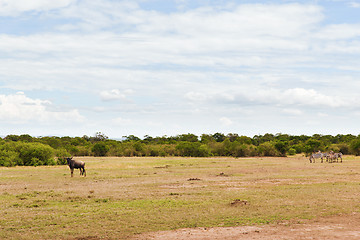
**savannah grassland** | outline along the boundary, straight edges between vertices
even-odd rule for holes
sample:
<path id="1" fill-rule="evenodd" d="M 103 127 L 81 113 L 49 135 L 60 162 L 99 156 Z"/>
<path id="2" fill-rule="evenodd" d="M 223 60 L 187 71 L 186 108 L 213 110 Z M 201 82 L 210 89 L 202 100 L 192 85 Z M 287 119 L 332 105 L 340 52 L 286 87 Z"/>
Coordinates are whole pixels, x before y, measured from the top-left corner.
<path id="1" fill-rule="evenodd" d="M 86 162 L 87 177 L 80 177 L 77 169 L 71 179 L 68 166 L 23 167 L 0 168 L 0 239 L 122 239 L 135 238 L 142 233 L 183 228 L 279 224 L 297 224 L 310 219 L 339 215 L 349 215 L 360 212 L 360 157 L 346 156 L 343 163 L 320 163 L 310 164 L 307 158 L 300 156 L 282 158 L 114 158 L 110 157 L 98 158 L 87 157 L 77 158 Z"/>

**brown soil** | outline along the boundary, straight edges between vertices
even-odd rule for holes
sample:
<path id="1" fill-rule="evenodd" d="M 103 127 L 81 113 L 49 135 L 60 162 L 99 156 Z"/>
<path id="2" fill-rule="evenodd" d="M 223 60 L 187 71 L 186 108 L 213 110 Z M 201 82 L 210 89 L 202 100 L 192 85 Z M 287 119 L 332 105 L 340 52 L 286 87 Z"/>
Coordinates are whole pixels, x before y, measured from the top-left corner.
<path id="1" fill-rule="evenodd" d="M 206 228 L 182 229 L 171 231 L 165 231 L 143 234 L 136 237 L 135 239 L 142 240 L 221 240 L 241 240 L 243 239 L 260 240 L 286 239 L 286 240 L 309 239 L 319 239 L 328 240 L 337 239 L 356 240 L 360 239 L 360 213 L 354 213 L 350 215 L 337 216 L 322 218 L 314 220 L 303 221 L 302 223 L 286 223 L 274 225 L 254 226 L 226 227 Z"/>

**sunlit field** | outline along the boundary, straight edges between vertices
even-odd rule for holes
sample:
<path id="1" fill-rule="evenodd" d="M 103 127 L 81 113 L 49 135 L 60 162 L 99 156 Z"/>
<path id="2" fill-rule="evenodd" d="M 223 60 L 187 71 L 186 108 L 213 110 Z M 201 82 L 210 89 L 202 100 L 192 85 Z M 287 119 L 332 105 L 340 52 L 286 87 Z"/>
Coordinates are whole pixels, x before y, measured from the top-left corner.
<path id="1" fill-rule="evenodd" d="M 274 224 L 283 223 L 292 224 L 315 218 L 360 212 L 360 158 L 352 156 L 345 156 L 343 163 L 309 163 L 307 158 L 300 156 L 284 158 L 126 158 L 92 158 L 88 157 L 76 158 L 86 162 L 87 177 L 80 177 L 78 169 L 74 173 L 74 177 L 70 178 L 70 169 L 66 166 L 24 167 L 0 168 L 0 239 L 122 239 L 135 238 L 142 233 L 183 228 Z"/>

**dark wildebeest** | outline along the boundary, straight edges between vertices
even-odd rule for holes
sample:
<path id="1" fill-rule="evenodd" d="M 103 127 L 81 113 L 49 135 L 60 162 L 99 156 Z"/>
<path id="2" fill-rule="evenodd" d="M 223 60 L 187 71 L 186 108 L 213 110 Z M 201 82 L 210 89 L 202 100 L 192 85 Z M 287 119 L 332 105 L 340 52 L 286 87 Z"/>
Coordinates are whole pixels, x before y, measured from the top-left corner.
<path id="1" fill-rule="evenodd" d="M 315 159 L 317 158 L 321 158 L 321 162 L 323 162 L 324 154 L 319 151 L 319 152 L 312 154 L 309 159 L 310 163 L 314 162 L 315 164 Z"/>
<path id="2" fill-rule="evenodd" d="M 86 176 L 85 165 L 85 163 L 83 161 L 73 160 L 73 157 L 69 158 L 67 158 L 67 162 L 69 167 L 71 171 L 71 177 L 73 177 L 73 173 L 74 169 L 79 169 L 80 171 L 80 175 L 82 175 Z"/>

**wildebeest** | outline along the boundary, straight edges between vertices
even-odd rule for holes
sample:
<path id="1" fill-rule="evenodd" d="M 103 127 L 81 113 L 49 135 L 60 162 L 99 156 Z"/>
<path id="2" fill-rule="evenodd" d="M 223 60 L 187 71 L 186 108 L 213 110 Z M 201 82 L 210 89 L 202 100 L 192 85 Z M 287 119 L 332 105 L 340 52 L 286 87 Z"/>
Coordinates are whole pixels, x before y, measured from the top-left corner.
<path id="1" fill-rule="evenodd" d="M 319 151 L 319 152 L 311 154 L 309 159 L 310 163 L 312 163 L 312 159 L 315 164 L 315 159 L 317 158 L 321 158 L 321 163 L 323 162 L 324 154 Z"/>
<path id="2" fill-rule="evenodd" d="M 74 169 L 79 169 L 80 171 L 80 175 L 82 175 L 86 176 L 85 165 L 86 164 L 82 161 L 77 160 L 73 160 L 73 157 L 69 158 L 67 158 L 67 162 L 69 167 L 71 171 L 71 177 L 73 177 L 73 173 Z"/>

